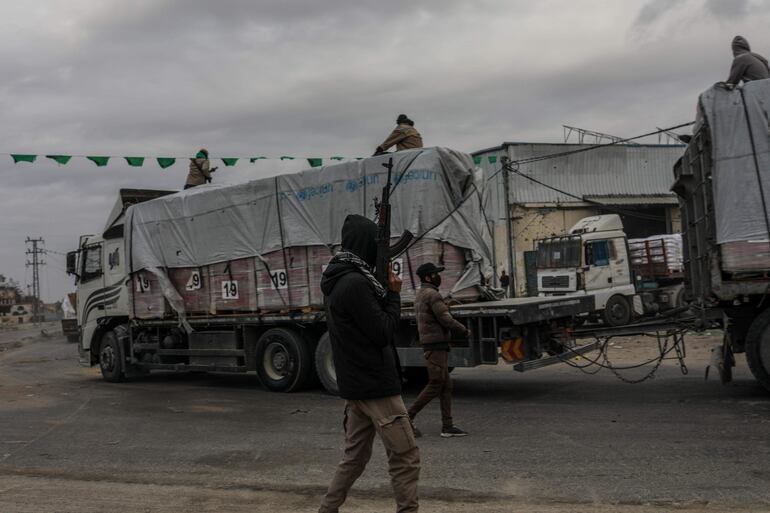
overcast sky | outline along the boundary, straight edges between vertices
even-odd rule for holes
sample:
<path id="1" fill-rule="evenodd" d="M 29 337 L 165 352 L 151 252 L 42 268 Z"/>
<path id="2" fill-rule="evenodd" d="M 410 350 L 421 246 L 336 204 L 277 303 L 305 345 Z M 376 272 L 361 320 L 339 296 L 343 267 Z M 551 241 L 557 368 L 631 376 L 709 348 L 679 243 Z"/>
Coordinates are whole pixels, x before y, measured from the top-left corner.
<path id="1" fill-rule="evenodd" d="M 738 32 L 748 38 L 755 52 L 770 55 L 770 2 L 761 0 L 538 1 L 450 0 L 322 0 L 37 0 L 30 2 L 2 0 L 3 29 L 0 33 L 0 113 L 0 152 L 89 155 L 186 156 L 205 145 L 213 156 L 366 156 L 383 140 L 401 111 L 413 117 L 427 146 L 447 146 L 470 152 L 506 141 L 562 142 L 562 123 L 623 136 L 630 136 L 692 120 L 698 94 L 716 81 L 726 79 L 731 60 L 730 41 Z M 33 164 L 15 164 L 0 154 L 3 194 L 0 204 L 0 272 L 26 285 L 32 274 L 25 267 L 25 237 L 44 237 L 48 249 L 62 252 L 76 248 L 78 234 L 100 231 L 119 187 L 180 188 L 188 171 L 183 161 L 164 171 L 151 161 L 136 169 L 115 160 L 102 169 L 79 157 L 64 167 L 44 158 Z M 219 170 L 215 181 L 234 182 L 302 169 L 302 162 L 268 160 Z M 64 275 L 64 256 L 50 253 L 42 277 L 43 299 L 56 300 L 72 288 L 72 279 Z"/>

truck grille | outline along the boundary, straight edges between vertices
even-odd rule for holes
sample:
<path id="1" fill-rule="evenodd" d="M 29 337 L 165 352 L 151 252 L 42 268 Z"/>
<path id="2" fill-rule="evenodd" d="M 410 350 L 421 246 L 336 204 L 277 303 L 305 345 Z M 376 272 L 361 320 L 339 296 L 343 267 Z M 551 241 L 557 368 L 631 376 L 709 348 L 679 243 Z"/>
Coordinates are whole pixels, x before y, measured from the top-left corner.
<path id="1" fill-rule="evenodd" d="M 557 276 L 542 276 L 541 283 L 541 288 L 569 288 L 569 275 L 561 275 Z"/>

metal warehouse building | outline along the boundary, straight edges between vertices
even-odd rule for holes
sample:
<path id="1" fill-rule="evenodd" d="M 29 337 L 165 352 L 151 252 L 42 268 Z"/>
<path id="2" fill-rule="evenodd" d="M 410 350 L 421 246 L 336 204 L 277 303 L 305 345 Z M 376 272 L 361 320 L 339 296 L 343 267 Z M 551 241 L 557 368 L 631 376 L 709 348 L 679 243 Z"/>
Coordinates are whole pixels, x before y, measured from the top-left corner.
<path id="1" fill-rule="evenodd" d="M 584 149 L 592 145 L 506 142 L 499 146 L 475 152 L 473 157 L 487 179 L 485 203 L 487 218 L 495 234 L 496 285 L 500 270 L 509 268 L 506 221 L 511 216 L 514 277 L 516 295 L 522 296 L 536 293 L 534 258 L 535 240 L 565 233 L 581 218 L 604 213 L 620 213 L 629 239 L 680 231 L 680 216 L 676 197 L 670 190 L 673 180 L 673 165 L 684 152 L 685 146 L 676 144 L 666 145 L 618 144 L 518 165 L 520 172 L 569 195 L 563 194 L 514 173 L 501 172 L 501 159 L 505 156 L 512 162 Z M 505 182 L 508 178 L 509 198 L 505 199 Z"/>

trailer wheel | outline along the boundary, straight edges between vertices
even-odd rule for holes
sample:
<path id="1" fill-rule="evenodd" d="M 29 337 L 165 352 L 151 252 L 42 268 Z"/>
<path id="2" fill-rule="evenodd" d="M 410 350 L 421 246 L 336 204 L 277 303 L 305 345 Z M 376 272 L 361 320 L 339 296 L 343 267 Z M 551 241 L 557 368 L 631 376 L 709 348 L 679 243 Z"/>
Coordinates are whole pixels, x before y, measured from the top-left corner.
<path id="1" fill-rule="evenodd" d="M 426 367 L 404 367 L 402 370 L 402 374 L 406 381 L 407 386 L 415 389 L 424 387 L 429 382 L 429 375 Z"/>
<path id="2" fill-rule="evenodd" d="M 770 310 L 766 310 L 756 318 L 749 329 L 746 337 L 745 346 L 746 359 L 749 367 L 752 373 L 756 379 L 766 390 L 770 391 Z"/>
<path id="3" fill-rule="evenodd" d="M 101 340 L 99 352 L 99 363 L 101 372 L 103 379 L 109 382 L 120 382 L 124 380 L 125 376 L 125 369 L 117 335 L 114 331 L 108 331 L 103 336 Z"/>
<path id="4" fill-rule="evenodd" d="M 315 352 L 315 366 L 318 377 L 322 385 L 327 392 L 332 395 L 339 395 L 339 390 L 337 380 L 335 367 L 329 333 L 325 332 L 319 339 Z"/>
<path id="5" fill-rule="evenodd" d="M 632 313 L 631 311 L 631 307 L 627 299 L 621 295 L 615 295 L 610 297 L 605 306 L 603 317 L 606 324 L 612 326 L 622 326 L 628 324 L 631 320 Z"/>
<path id="6" fill-rule="evenodd" d="M 312 361 L 308 345 L 302 336 L 291 330 L 284 328 L 274 328 L 265 332 L 259 339 L 256 346 L 256 371 L 259 378 L 265 387 L 272 391 L 283 392 L 291 392 L 302 388 L 307 382 L 312 370 Z"/>

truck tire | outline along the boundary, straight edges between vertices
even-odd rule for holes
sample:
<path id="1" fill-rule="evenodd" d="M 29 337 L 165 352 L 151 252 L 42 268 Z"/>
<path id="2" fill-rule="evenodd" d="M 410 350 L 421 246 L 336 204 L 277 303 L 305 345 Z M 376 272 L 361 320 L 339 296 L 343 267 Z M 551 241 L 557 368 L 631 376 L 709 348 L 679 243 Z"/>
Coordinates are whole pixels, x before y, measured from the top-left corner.
<path id="1" fill-rule="evenodd" d="M 263 385 L 269 390 L 279 392 L 292 392 L 300 389 L 307 383 L 313 368 L 311 355 L 306 341 L 301 335 L 287 328 L 274 328 L 265 332 L 259 339 L 256 346 L 256 372 Z"/>
<path id="2" fill-rule="evenodd" d="M 623 326 L 629 324 L 632 318 L 631 306 L 627 298 L 621 295 L 615 295 L 610 297 L 605 306 L 603 317 L 605 323 L 610 326 Z"/>
<path id="3" fill-rule="evenodd" d="M 101 340 L 98 357 L 99 365 L 103 379 L 109 382 L 122 382 L 125 378 L 125 368 L 121 349 L 119 345 L 118 335 L 112 330 L 105 333 Z"/>
<path id="4" fill-rule="evenodd" d="M 428 373 L 426 367 L 404 367 L 402 370 L 402 374 L 406 381 L 407 387 L 415 389 L 420 389 L 428 383 L 429 379 Z"/>
<path id="5" fill-rule="evenodd" d="M 770 392 L 770 308 L 755 318 L 750 327 L 746 336 L 745 347 L 746 358 L 749 368 L 756 379 L 766 390 Z"/>
<path id="6" fill-rule="evenodd" d="M 315 352 L 315 366 L 318 377 L 322 385 L 327 392 L 332 395 L 339 395 L 339 391 L 333 357 L 332 349 L 328 332 L 325 332 L 319 339 Z"/>

